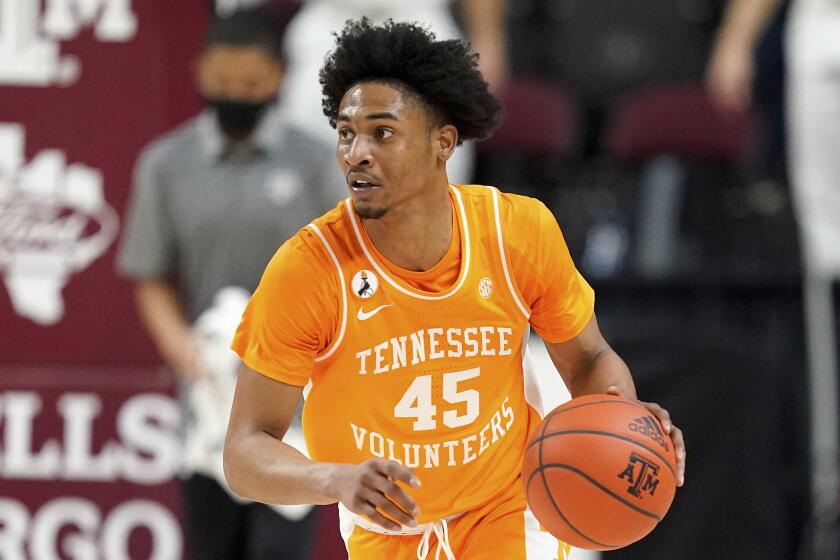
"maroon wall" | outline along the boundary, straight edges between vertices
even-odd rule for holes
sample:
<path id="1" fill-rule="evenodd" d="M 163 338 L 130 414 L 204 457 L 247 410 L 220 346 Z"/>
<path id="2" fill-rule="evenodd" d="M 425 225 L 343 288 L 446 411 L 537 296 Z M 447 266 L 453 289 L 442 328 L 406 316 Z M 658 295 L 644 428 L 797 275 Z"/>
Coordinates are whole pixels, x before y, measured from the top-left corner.
<path id="1" fill-rule="evenodd" d="M 172 382 L 168 374 L 150 369 L 67 367 L 0 367 L 0 551 L 0 558 L 44 560 L 51 558 L 158 559 L 176 560 L 182 558 L 183 544 L 180 521 L 181 506 L 175 478 L 179 465 L 178 404 L 168 393 Z"/>
<path id="2" fill-rule="evenodd" d="M 180 501 L 173 477 L 177 468 L 177 405 L 172 398 L 172 379 L 158 368 L 159 360 L 135 317 L 129 283 L 114 274 L 114 256 L 136 156 L 143 145 L 199 109 L 189 70 L 206 20 L 206 0 L 153 1 L 109 0 L 81 3 L 74 0 L 7 0 L 0 2 L 0 503 L 0 558 L 181 558 Z"/>
<path id="3" fill-rule="evenodd" d="M 127 0 L 0 0 L 0 558 L 181 558 L 182 544 L 174 451 L 177 413 L 172 378 L 159 367 L 160 360 L 135 316 L 130 283 L 115 274 L 114 261 L 136 158 L 143 145 L 200 110 L 190 71 L 207 19 L 208 0 L 147 1 Z M 318 540 L 318 558 L 337 558 L 344 555 L 333 508 L 325 508 L 324 534 Z"/>
<path id="4" fill-rule="evenodd" d="M 153 1 L 99 0 L 99 11 L 86 15 L 76 0 L 43 0 L 38 11 L 38 0 L 6 0 L 0 3 L 0 168 L 0 270 L 4 278 L 0 290 L 0 363 L 97 365 L 154 364 L 158 361 L 133 312 L 129 283 L 114 275 L 115 238 L 101 228 L 113 208 L 118 216 L 118 228 L 129 193 L 134 162 L 142 145 L 199 110 L 199 100 L 192 87 L 190 63 L 198 50 L 206 18 L 206 0 Z M 80 246 L 100 233 L 106 238 L 103 255 L 97 249 L 91 263 L 80 262 Z M 35 310 L 20 312 L 14 307 L 9 283 L 14 281 L 23 293 L 15 299 L 33 298 Z M 65 312 L 55 315 L 55 280 L 63 276 L 66 282 L 59 296 Z M 82 186 L 73 186 L 72 174 L 83 175 Z M 97 184 L 101 184 L 101 196 L 96 196 Z"/>

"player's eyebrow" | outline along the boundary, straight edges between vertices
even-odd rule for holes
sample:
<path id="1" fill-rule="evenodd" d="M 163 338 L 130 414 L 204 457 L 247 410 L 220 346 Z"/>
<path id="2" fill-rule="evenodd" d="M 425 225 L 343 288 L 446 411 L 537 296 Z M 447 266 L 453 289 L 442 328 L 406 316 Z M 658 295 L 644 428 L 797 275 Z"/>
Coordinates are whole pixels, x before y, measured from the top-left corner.
<path id="1" fill-rule="evenodd" d="M 390 112 L 385 111 L 383 112 L 372 113 L 365 116 L 365 120 L 374 120 L 385 119 L 389 120 L 400 121 L 400 119 L 394 114 Z M 345 114 L 342 113 L 337 116 L 337 121 L 348 122 L 350 121 L 350 118 Z"/>
<path id="2" fill-rule="evenodd" d="M 388 112 L 379 112 L 370 114 L 365 117 L 368 120 L 374 120 L 383 119 L 394 120 L 399 121 L 400 120 L 397 116 L 392 113 Z"/>

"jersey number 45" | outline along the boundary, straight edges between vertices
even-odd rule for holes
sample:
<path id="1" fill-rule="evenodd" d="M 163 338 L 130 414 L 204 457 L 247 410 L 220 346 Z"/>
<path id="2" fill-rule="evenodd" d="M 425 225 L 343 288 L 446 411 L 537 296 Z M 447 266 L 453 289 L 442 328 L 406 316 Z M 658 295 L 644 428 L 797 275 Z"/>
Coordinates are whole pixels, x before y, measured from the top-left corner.
<path id="1" fill-rule="evenodd" d="M 463 381 L 478 377 L 480 373 L 480 367 L 466 370 L 446 373 L 443 377 L 442 390 L 442 397 L 445 402 L 454 405 L 466 403 L 466 411 L 460 415 L 458 409 L 448 409 L 443 412 L 443 424 L 451 429 L 465 426 L 475 421 L 479 414 L 479 392 L 474 389 L 458 390 L 458 384 Z M 415 378 L 395 407 L 394 412 L 395 417 L 404 418 L 414 418 L 413 427 L 415 431 L 434 430 L 437 426 L 437 406 L 433 404 L 432 391 L 432 375 L 423 375 Z"/>

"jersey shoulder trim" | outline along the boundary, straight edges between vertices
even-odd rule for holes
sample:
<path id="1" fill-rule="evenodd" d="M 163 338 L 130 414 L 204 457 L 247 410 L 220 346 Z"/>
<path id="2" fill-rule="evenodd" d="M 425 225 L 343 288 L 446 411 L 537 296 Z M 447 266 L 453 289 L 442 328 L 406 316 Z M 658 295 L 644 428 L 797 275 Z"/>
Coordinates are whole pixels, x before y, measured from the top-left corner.
<path id="1" fill-rule="evenodd" d="M 307 225 L 304 229 L 308 229 L 315 233 L 325 248 L 337 271 L 341 289 L 342 307 L 339 331 L 338 335 L 329 347 L 324 349 L 315 359 L 316 364 L 322 362 L 330 358 L 341 344 L 346 329 L 348 309 L 348 302 L 345 279 L 342 269 L 335 252 L 319 227 L 314 222 Z"/>
<path id="2" fill-rule="evenodd" d="M 492 195 L 493 213 L 494 220 L 500 258 L 503 272 L 508 289 L 517 307 L 524 316 L 526 320 L 530 319 L 530 310 L 516 288 L 511 272 L 511 268 L 508 260 L 501 219 L 500 204 L 500 194 L 498 188 L 487 186 L 485 188 L 490 190 Z"/>

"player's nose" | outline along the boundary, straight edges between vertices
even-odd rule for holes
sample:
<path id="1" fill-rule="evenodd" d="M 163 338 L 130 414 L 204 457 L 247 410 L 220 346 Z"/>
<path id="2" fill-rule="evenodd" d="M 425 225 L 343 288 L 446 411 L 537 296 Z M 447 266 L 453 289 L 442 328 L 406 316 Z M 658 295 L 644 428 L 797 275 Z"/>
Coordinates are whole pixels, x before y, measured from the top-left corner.
<path id="1" fill-rule="evenodd" d="M 355 137 L 343 155 L 344 162 L 351 167 L 364 167 L 372 165 L 374 161 L 370 145 L 361 135 Z"/>

